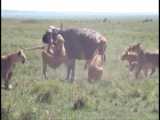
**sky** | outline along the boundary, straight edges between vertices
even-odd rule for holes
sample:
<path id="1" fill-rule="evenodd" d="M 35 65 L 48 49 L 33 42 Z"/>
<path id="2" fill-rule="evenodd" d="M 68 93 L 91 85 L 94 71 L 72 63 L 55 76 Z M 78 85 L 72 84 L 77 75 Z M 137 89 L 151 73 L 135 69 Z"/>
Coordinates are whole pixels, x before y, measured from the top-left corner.
<path id="1" fill-rule="evenodd" d="M 120 12 L 124 13 L 139 12 L 145 12 L 158 13 L 158 0 L 1 0 L 1 9 L 4 10 L 13 10 L 32 11 L 69 11 L 90 12 Z"/>

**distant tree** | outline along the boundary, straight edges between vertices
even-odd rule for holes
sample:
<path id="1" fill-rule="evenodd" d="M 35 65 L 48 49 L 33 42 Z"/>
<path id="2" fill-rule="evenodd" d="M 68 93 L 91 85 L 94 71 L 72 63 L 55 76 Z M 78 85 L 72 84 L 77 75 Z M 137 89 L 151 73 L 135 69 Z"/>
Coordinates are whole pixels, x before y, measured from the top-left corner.
<path id="1" fill-rule="evenodd" d="M 154 20 L 150 19 L 147 18 L 142 21 L 143 23 L 146 22 L 152 22 Z"/>
<path id="2" fill-rule="evenodd" d="M 107 22 L 108 20 L 109 19 L 105 18 L 104 17 L 103 22 Z"/>

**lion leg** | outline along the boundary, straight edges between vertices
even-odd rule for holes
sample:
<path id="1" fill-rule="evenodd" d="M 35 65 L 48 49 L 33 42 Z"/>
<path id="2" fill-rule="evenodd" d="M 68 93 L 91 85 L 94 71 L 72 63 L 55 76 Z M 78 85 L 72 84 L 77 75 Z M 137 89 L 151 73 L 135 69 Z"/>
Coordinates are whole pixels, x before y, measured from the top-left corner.
<path id="1" fill-rule="evenodd" d="M 90 82 L 91 84 L 92 80 L 92 75 L 91 77 L 90 72 L 88 72 L 88 82 Z"/>
<path id="2" fill-rule="evenodd" d="M 88 82 L 91 82 L 92 78 L 91 71 L 89 67 L 88 72 Z"/>
<path id="3" fill-rule="evenodd" d="M 9 82 L 6 78 L 5 83 L 5 89 L 8 89 L 8 84 Z"/>
<path id="4" fill-rule="evenodd" d="M 5 86 L 5 89 L 9 89 L 9 82 L 11 78 L 12 74 L 12 72 L 10 72 L 6 74 L 5 83 L 4 82 Z"/>
<path id="5" fill-rule="evenodd" d="M 129 70 L 132 72 L 136 67 L 137 63 L 133 62 L 134 63 L 130 63 L 129 66 Z"/>
<path id="6" fill-rule="evenodd" d="M 102 80 L 102 76 L 103 72 L 102 69 L 99 73 L 99 78 L 97 79 Z"/>
<path id="7" fill-rule="evenodd" d="M 91 83 L 94 79 L 94 73 L 93 68 L 89 67 L 88 72 L 88 82 L 90 82 Z"/>
<path id="8" fill-rule="evenodd" d="M 137 65 L 137 68 L 135 74 L 135 78 L 137 79 L 140 72 L 142 68 L 142 66 L 141 65 Z"/>
<path id="9" fill-rule="evenodd" d="M 92 78 L 88 76 L 88 82 L 92 83 L 90 82 L 92 82 Z"/>

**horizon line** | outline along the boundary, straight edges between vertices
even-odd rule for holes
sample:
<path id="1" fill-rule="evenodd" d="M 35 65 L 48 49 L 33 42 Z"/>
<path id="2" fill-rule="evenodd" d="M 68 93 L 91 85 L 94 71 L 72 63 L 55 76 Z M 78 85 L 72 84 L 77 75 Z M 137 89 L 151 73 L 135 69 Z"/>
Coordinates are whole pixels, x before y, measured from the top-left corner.
<path id="1" fill-rule="evenodd" d="M 146 12 L 138 11 L 140 12 L 136 11 L 126 11 L 128 12 L 122 11 L 117 12 L 119 11 L 66 11 L 64 10 L 60 11 L 56 10 L 52 11 L 36 10 L 21 10 L 7 9 L 2 9 L 2 13 L 4 11 L 10 11 L 25 12 L 64 12 L 68 13 L 66 12 L 71 13 L 71 12 L 74 13 L 87 13 L 85 12 L 90 13 L 115 13 L 128 14 L 128 13 L 135 14 L 135 13 L 142 14 L 154 14 L 158 15 L 160 13 L 158 12 L 159 13 L 152 11 L 144 11 Z"/>

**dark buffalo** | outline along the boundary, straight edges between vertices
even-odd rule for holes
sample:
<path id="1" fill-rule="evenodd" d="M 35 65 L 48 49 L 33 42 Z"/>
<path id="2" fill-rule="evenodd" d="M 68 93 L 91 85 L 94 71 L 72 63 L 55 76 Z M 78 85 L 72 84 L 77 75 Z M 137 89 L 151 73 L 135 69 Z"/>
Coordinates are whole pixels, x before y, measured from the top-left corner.
<path id="1" fill-rule="evenodd" d="M 43 43 L 48 43 L 46 44 L 52 43 L 54 44 L 55 39 L 56 41 L 56 37 L 59 33 L 60 34 L 64 37 L 65 41 L 65 46 L 68 57 L 70 62 L 67 67 L 67 75 L 66 79 L 69 79 L 73 81 L 75 77 L 75 60 L 77 59 L 81 59 L 86 60 L 91 59 L 93 55 L 95 50 L 98 49 L 101 55 L 102 54 L 104 56 L 104 60 L 105 60 L 105 56 L 106 42 L 107 42 L 104 36 L 103 36 L 99 33 L 93 30 L 85 28 L 73 28 L 61 29 L 53 27 L 51 28 L 49 28 L 47 32 L 44 34 L 42 39 Z M 70 76 L 71 74 L 71 78 Z"/>

